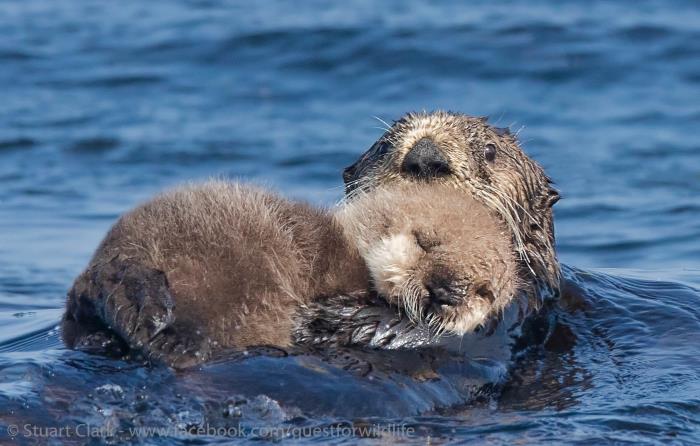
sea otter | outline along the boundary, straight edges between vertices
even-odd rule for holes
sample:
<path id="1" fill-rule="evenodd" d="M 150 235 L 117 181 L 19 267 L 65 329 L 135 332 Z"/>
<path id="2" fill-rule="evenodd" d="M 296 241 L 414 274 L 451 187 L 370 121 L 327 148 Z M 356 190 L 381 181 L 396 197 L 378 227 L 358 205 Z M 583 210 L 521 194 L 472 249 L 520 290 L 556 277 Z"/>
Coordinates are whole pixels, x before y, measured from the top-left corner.
<path id="1" fill-rule="evenodd" d="M 497 315 L 520 291 L 515 255 L 507 228 L 485 207 L 450 185 L 392 185 L 359 195 L 334 213 L 282 198 L 265 190 L 224 181 L 214 181 L 182 187 L 161 195 L 121 217 L 105 238 L 69 293 L 61 331 L 68 347 L 89 347 L 109 341 L 119 344 L 119 349 L 142 352 L 151 359 L 182 367 L 202 362 L 218 351 L 264 344 L 287 347 L 304 339 L 298 334 L 313 331 L 303 314 L 338 296 L 377 297 L 435 336 L 446 333 L 459 335 L 473 330 Z M 371 322 L 376 330 L 379 319 Z"/>
<path id="2" fill-rule="evenodd" d="M 561 198 L 542 168 L 522 151 L 516 138 L 506 129 L 488 125 L 487 119 L 443 111 L 430 113 L 409 113 L 398 120 L 353 164 L 345 169 L 343 175 L 348 201 L 361 192 L 366 192 L 380 186 L 409 183 L 428 184 L 436 183 L 450 185 L 496 212 L 511 233 L 513 245 L 519 256 L 519 276 L 526 285 L 531 309 L 539 308 L 545 299 L 559 295 L 561 277 L 559 264 L 556 256 L 552 207 Z"/>
<path id="3" fill-rule="evenodd" d="M 426 325 L 435 337 L 444 334 L 461 335 L 470 332 L 489 321 L 490 317 L 498 315 L 505 306 L 515 300 L 521 287 L 514 251 L 507 230 L 487 208 L 449 185 L 431 184 L 397 184 L 382 187 L 361 195 L 346 203 L 335 214 L 349 239 L 358 250 L 369 271 L 374 291 L 384 300 L 397 307 L 414 323 Z"/>

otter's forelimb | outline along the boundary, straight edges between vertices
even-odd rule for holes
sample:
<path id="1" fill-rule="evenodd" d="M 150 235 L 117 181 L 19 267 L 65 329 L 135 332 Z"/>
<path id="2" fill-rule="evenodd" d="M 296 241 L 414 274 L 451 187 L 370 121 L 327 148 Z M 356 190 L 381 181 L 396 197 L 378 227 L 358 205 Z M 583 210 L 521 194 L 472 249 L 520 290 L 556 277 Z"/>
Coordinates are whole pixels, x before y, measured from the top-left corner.
<path id="1" fill-rule="evenodd" d="M 176 367 L 182 367 L 201 362 L 210 355 L 210 348 L 206 335 L 201 327 L 191 327 L 185 322 L 176 321 L 174 314 L 175 303 L 165 273 L 134 261 L 116 256 L 106 263 L 93 265 L 78 278 L 68 295 L 67 309 L 63 322 L 63 336 L 68 347 L 92 351 L 103 351 L 115 354 L 126 354 L 129 350 L 140 352 L 150 360 L 167 363 Z"/>

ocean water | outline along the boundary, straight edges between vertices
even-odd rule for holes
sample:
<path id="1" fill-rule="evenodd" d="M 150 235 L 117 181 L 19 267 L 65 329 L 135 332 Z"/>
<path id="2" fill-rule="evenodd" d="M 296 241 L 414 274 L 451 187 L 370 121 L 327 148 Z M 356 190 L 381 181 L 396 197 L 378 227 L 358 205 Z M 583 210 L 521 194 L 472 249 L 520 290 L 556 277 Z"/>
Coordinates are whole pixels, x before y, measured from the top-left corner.
<path id="1" fill-rule="evenodd" d="M 0 0 L 0 396 L 0 443 L 52 443 L 86 440 L 45 431 L 26 435 L 26 423 L 36 427 L 86 425 L 123 432 L 91 439 L 96 442 L 126 439 L 143 444 L 234 441 L 230 432 L 194 436 L 129 435 L 125 428 L 144 426 L 177 427 L 179 434 L 205 425 L 328 428 L 378 424 L 388 429 L 363 442 L 447 443 L 540 444 L 700 444 L 700 25 L 700 5 L 693 0 L 430 3 L 426 1 L 242 2 L 220 0 L 86 1 Z M 390 122 L 410 110 L 448 109 L 490 117 L 491 122 L 516 130 L 527 152 L 551 174 L 564 198 L 555 206 L 558 249 L 567 277 L 580 288 L 584 299 L 557 307 L 561 338 L 572 342 L 535 349 L 517 360 L 504 387 L 473 402 L 458 379 L 482 365 L 470 363 L 441 382 L 413 382 L 385 376 L 372 381 L 345 374 L 313 358 L 276 358 L 265 355 L 185 374 L 70 352 L 62 347 L 56 331 L 66 291 L 111 223 L 125 210 L 171 184 L 216 176 L 242 178 L 270 185 L 293 197 L 330 205 L 342 197 L 341 171 L 382 134 L 380 119 Z M 289 442 L 356 443 L 351 436 L 258 434 L 235 439 L 284 438 Z M 250 381 L 250 371 L 267 378 L 267 388 Z M 387 430 L 396 425 L 412 429 L 409 436 Z M 19 425 L 18 436 L 7 430 Z"/>

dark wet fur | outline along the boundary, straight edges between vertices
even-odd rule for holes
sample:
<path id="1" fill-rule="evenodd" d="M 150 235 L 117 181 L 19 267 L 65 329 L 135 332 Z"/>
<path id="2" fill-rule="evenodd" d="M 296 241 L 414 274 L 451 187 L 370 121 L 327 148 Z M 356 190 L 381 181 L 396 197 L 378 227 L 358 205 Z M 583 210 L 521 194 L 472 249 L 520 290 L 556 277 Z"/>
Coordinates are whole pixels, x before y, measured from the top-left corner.
<path id="1" fill-rule="evenodd" d="M 339 295 L 315 302 L 299 311 L 297 318 L 298 322 L 293 335 L 296 344 L 323 347 L 346 346 L 366 346 L 373 340 L 381 345 L 391 340 L 396 334 L 387 334 L 380 339 L 376 339 L 379 324 L 387 324 L 394 326 L 401 321 L 400 315 L 383 300 L 372 293 L 363 292 L 350 295 Z"/>

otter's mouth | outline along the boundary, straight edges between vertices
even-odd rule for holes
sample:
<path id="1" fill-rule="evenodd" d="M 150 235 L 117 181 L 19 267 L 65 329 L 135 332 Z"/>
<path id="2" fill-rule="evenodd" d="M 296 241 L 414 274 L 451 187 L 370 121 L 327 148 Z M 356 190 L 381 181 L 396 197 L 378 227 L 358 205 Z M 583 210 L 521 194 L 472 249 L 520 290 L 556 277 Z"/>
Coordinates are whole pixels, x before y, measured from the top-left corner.
<path id="1" fill-rule="evenodd" d="M 433 284 L 426 284 L 419 304 L 418 318 L 415 322 L 426 327 L 434 336 L 449 335 L 456 335 L 460 336 L 475 331 L 487 323 L 493 311 L 493 300 L 492 293 L 483 285 L 476 287 L 472 286 L 452 285 L 442 284 L 437 286 Z M 477 288 L 470 292 L 470 288 Z"/>
<path id="2" fill-rule="evenodd" d="M 420 307 L 420 323 L 427 326 L 434 332 L 439 334 L 450 330 L 450 321 L 461 311 L 469 311 L 465 304 L 466 292 L 465 288 L 444 283 L 429 283 L 424 285 L 424 292 L 421 298 Z"/>
<path id="3" fill-rule="evenodd" d="M 427 294 L 423 299 L 422 305 L 424 311 L 436 313 L 449 308 L 459 305 L 462 301 L 464 293 L 457 289 L 448 285 L 442 285 L 440 286 L 426 286 Z"/>

